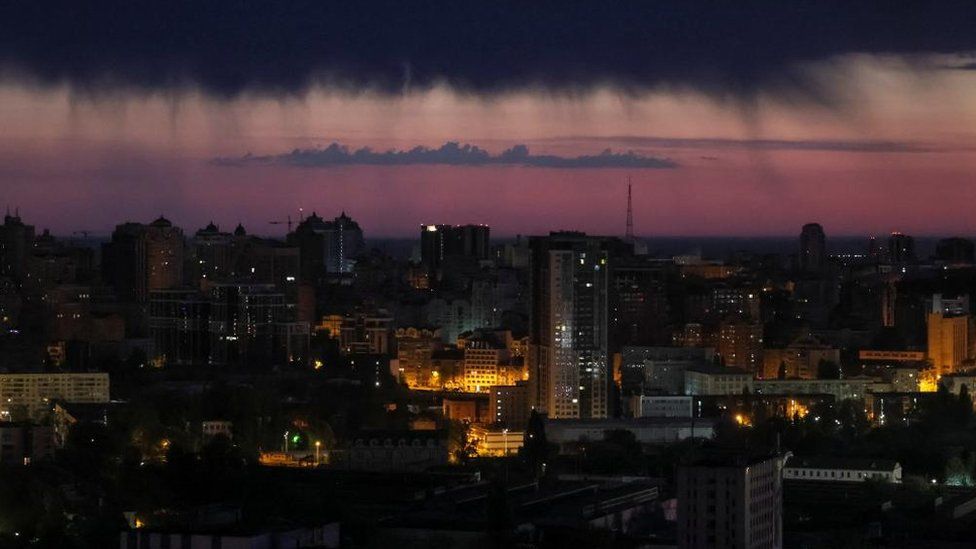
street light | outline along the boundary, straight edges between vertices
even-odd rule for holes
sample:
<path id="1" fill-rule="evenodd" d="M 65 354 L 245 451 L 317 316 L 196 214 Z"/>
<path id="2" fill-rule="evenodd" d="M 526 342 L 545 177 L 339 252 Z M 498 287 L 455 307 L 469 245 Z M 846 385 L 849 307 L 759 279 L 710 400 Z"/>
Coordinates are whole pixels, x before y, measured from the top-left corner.
<path id="1" fill-rule="evenodd" d="M 320 462 L 320 455 L 321 441 L 316 441 L 315 444 L 315 462 L 317 466 Z"/>
<path id="2" fill-rule="evenodd" d="M 285 431 L 284 436 L 283 434 L 284 444 L 284 452 L 287 453 L 288 451 L 288 443 L 289 431 Z"/>
<path id="3" fill-rule="evenodd" d="M 503 431 L 504 447 L 504 453 L 506 457 L 509 453 L 508 450 L 507 436 L 509 431 L 506 427 Z"/>

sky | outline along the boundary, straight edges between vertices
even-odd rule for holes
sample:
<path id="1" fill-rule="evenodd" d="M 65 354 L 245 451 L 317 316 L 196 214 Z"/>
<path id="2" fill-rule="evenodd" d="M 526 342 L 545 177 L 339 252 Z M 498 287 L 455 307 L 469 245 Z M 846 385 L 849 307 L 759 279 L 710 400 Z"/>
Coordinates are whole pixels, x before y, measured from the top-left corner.
<path id="1" fill-rule="evenodd" d="M 364 2 L 361 9 L 322 14 L 319 3 L 296 2 L 290 11 L 255 1 L 229 15 L 212 7 L 245 5 L 216 0 L 201 14 L 176 1 L 163 13 L 129 11 L 136 2 L 96 2 L 88 10 L 67 2 L 16 2 L 0 31 L 0 201 L 18 209 L 25 221 L 63 235 L 83 230 L 106 235 L 121 221 L 149 221 L 162 214 L 190 232 L 213 221 L 230 231 L 239 221 L 254 234 L 282 234 L 284 227 L 268 223 L 315 212 L 330 217 L 344 211 L 362 224 L 367 237 L 414 236 L 421 223 L 487 223 L 496 235 L 533 234 L 568 228 L 603 234 L 623 234 L 628 180 L 633 184 L 635 232 L 647 236 L 791 235 L 807 222 L 821 222 L 829 235 L 881 234 L 896 230 L 916 235 L 976 234 L 976 32 L 976 7 L 963 2 L 935 2 L 920 12 L 909 1 L 882 12 L 879 3 L 796 2 L 793 9 L 769 9 L 781 3 L 743 2 L 741 10 L 707 10 L 709 2 L 621 2 L 608 12 L 593 7 L 523 13 L 516 3 L 458 3 L 467 9 L 397 12 L 399 3 Z"/>

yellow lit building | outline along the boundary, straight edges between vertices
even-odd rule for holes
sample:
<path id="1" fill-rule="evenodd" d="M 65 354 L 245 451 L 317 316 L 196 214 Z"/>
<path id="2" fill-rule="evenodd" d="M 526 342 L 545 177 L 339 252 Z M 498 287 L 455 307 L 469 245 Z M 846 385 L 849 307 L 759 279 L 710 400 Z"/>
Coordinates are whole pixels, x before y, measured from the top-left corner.
<path id="1" fill-rule="evenodd" d="M 947 315 L 940 312 L 928 313 L 927 320 L 927 345 L 928 357 L 937 376 L 941 376 L 955 371 L 966 359 L 971 358 L 970 331 L 971 321 L 969 315 Z"/>

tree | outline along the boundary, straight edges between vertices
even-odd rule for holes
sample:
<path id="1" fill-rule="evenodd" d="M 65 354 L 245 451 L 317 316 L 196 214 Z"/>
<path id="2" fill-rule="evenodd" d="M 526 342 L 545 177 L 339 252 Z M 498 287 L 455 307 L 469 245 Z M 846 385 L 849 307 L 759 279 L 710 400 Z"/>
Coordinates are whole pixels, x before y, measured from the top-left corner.
<path id="1" fill-rule="evenodd" d="M 506 486 L 499 480 L 495 479 L 491 483 L 487 496 L 486 507 L 488 530 L 497 543 L 502 542 L 512 528 L 514 522 L 511 504 Z"/>
<path id="2" fill-rule="evenodd" d="M 967 425 L 973 417 L 973 401 L 966 384 L 962 384 L 958 398 L 958 408 L 959 420 L 962 425 Z"/>
<path id="3" fill-rule="evenodd" d="M 531 413 L 525 433 L 523 443 L 522 452 L 531 469 L 536 477 L 541 476 L 545 471 L 545 465 L 548 459 L 549 449 L 547 438 L 546 439 L 544 416 L 533 410 Z"/>
<path id="4" fill-rule="evenodd" d="M 841 370 L 839 365 L 835 362 L 824 359 L 821 359 L 818 364 L 817 371 L 817 375 L 818 379 L 840 379 Z"/>

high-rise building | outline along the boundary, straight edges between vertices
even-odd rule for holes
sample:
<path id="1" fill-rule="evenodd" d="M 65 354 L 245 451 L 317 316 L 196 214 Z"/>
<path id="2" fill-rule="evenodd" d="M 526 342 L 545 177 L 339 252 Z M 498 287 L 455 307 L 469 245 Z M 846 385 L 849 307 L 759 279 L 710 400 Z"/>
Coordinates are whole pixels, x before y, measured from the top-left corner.
<path id="1" fill-rule="evenodd" d="M 616 352 L 627 345 L 659 345 L 670 341 L 669 319 L 669 305 L 667 295 L 668 265 L 642 257 L 616 261 L 611 265 L 610 284 L 609 347 L 611 352 Z"/>
<path id="2" fill-rule="evenodd" d="M 355 264 L 354 259 L 363 251 L 364 245 L 363 233 L 358 224 L 344 213 L 330 221 L 326 221 L 314 212 L 310 216 L 301 221 L 293 232 L 288 235 L 288 243 L 300 249 L 301 271 L 302 279 L 306 281 L 315 281 L 327 275 L 339 275 L 353 272 Z"/>
<path id="3" fill-rule="evenodd" d="M 778 549 L 783 546 L 782 517 L 782 477 L 783 461 L 780 456 L 748 456 L 716 454 L 704 457 L 693 463 L 679 467 L 677 475 L 677 505 L 678 547 L 693 549 Z"/>
<path id="4" fill-rule="evenodd" d="M 454 226 L 450 225 L 424 224 L 421 228 L 421 263 L 427 270 L 430 277 L 436 280 L 445 260 L 450 258 L 485 259 L 490 256 L 490 228 L 486 225 L 464 225 Z"/>
<path id="5" fill-rule="evenodd" d="M 120 300 L 146 302 L 150 291 L 176 288 L 183 283 L 184 249 L 183 232 L 162 216 L 149 224 L 125 223 L 117 226 L 110 242 L 104 245 L 102 266 L 104 279 L 113 286 Z"/>
<path id="6" fill-rule="evenodd" d="M 26 271 L 34 240 L 35 231 L 33 226 L 24 224 L 21 219 L 18 211 L 12 216 L 8 210 L 4 218 L 4 223 L 0 228 L 0 276 L 7 276 L 18 280 L 22 279 Z"/>
<path id="7" fill-rule="evenodd" d="M 275 362 L 276 324 L 291 321 L 292 310 L 287 304 L 285 295 L 272 284 L 221 283 L 213 286 L 209 292 L 209 363 L 213 365 L 224 365 L 250 368 L 257 367 L 267 367 Z"/>
<path id="8" fill-rule="evenodd" d="M 973 357 L 971 328 L 973 324 L 970 315 L 951 315 L 939 311 L 927 313 L 927 347 L 928 357 L 938 376 L 953 373 L 964 361 Z"/>
<path id="9" fill-rule="evenodd" d="M 719 339 L 717 351 L 721 357 L 725 366 L 742 369 L 752 373 L 760 372 L 762 367 L 763 345 L 763 327 L 761 323 L 747 320 L 732 319 L 722 322 L 719 333 Z"/>
<path id="10" fill-rule="evenodd" d="M 799 265 L 801 270 L 805 272 L 816 272 L 820 270 L 825 266 L 826 258 L 826 239 L 825 234 L 821 225 L 816 223 L 810 223 L 803 226 L 800 236 Z"/>
<path id="11" fill-rule="evenodd" d="M 365 246 L 363 232 L 358 223 L 351 219 L 344 211 L 332 221 L 333 231 L 333 243 L 327 258 L 326 268 L 328 273 L 349 273 L 353 272 L 355 264 L 354 258 L 362 252 Z"/>
<path id="12" fill-rule="evenodd" d="M 158 290 L 150 293 L 149 302 L 149 335 L 153 342 L 153 361 L 157 366 L 172 365 L 198 365 L 207 363 L 209 352 L 209 302 L 205 295 L 194 289 Z"/>
<path id="13" fill-rule="evenodd" d="M 621 240 L 587 236 L 583 233 L 561 232 L 549 236 L 531 238 L 529 360 L 530 379 L 533 384 L 536 408 L 546 412 L 550 418 L 601 418 L 608 416 L 608 312 L 609 260 L 614 246 L 623 245 Z"/>
<path id="14" fill-rule="evenodd" d="M 233 269 L 233 249 L 234 235 L 220 231 L 218 226 L 211 222 L 204 228 L 197 231 L 191 241 L 189 250 L 192 255 L 192 259 L 189 266 L 190 271 L 188 275 L 192 282 L 196 283 L 200 278 L 215 281 L 225 280 L 230 277 Z"/>
<path id="15" fill-rule="evenodd" d="M 888 239 L 888 247 L 887 249 L 889 261 L 894 264 L 907 264 L 916 262 L 916 256 L 914 240 L 911 236 L 903 234 L 899 232 L 893 232 Z"/>

